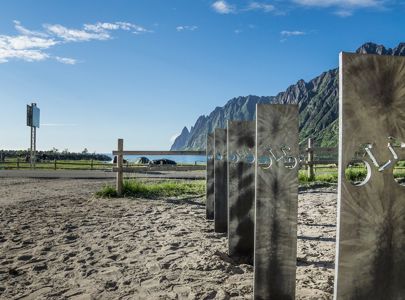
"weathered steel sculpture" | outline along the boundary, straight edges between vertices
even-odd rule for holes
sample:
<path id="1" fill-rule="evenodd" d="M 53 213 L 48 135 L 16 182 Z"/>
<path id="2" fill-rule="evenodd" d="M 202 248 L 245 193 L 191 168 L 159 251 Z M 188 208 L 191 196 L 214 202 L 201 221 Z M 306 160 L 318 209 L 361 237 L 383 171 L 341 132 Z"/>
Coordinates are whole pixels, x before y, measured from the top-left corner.
<path id="1" fill-rule="evenodd" d="M 214 228 L 215 232 L 223 233 L 227 233 L 227 224 L 228 222 L 227 218 L 228 213 L 227 196 L 227 150 L 226 143 L 227 133 L 226 129 L 222 129 L 216 128 L 214 134 Z"/>
<path id="2" fill-rule="evenodd" d="M 214 220 L 214 132 L 207 135 L 206 153 L 207 157 L 207 164 L 206 185 L 206 218 L 210 220 Z"/>
<path id="3" fill-rule="evenodd" d="M 254 299 L 270 299 L 274 300 L 283 299 L 295 299 L 296 262 L 297 242 L 298 189 L 298 159 L 299 155 L 298 142 L 298 105 L 257 104 L 256 117 L 256 171 L 255 232 L 254 265 Z"/>
<path id="4" fill-rule="evenodd" d="M 255 175 L 255 146 L 255 121 L 228 121 L 227 135 L 228 171 L 228 235 L 229 255 L 246 258 L 249 262 L 253 262 L 254 234 L 254 203 L 255 185 L 254 181 Z"/>
<path id="5" fill-rule="evenodd" d="M 393 167 L 396 161 L 404 158 L 404 150 L 401 146 L 405 140 L 405 57 L 383 56 L 342 53 L 340 57 L 340 112 L 339 173 L 337 254 L 335 284 L 335 299 L 390 299 L 394 300 L 405 299 L 405 187 L 398 184 L 393 177 Z M 355 186 L 345 178 L 345 169 L 352 159 L 361 159 L 367 164 L 368 176 L 362 184 Z"/>

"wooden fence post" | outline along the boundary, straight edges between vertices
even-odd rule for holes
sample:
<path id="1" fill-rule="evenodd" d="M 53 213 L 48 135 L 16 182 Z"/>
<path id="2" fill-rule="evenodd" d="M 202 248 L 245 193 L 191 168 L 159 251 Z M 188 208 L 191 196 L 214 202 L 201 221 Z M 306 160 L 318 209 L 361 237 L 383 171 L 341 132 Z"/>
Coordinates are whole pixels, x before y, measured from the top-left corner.
<path id="1" fill-rule="evenodd" d="M 91 159 L 91 170 L 93 170 L 93 159 Z"/>
<path id="2" fill-rule="evenodd" d="M 123 139 L 118 139 L 118 148 L 117 150 L 122 153 L 118 153 L 117 158 L 117 168 L 116 185 L 117 195 L 120 196 L 122 195 L 123 183 L 123 169 L 122 171 L 123 165 L 123 153 L 122 155 L 123 147 Z"/>
<path id="3" fill-rule="evenodd" d="M 20 167 L 20 161 L 18 156 L 17 158 L 17 169 L 21 168 Z"/>
<path id="4" fill-rule="evenodd" d="M 57 168 L 57 162 L 55 158 L 54 160 L 54 170 L 58 169 Z"/>
<path id="5" fill-rule="evenodd" d="M 313 166 L 314 156 L 314 150 L 312 146 L 312 140 L 310 137 L 308 140 L 308 146 L 307 150 L 308 154 L 308 162 L 307 160 L 308 166 L 308 174 L 307 172 L 308 179 L 309 181 L 313 181 L 315 179 L 314 164 Z"/>

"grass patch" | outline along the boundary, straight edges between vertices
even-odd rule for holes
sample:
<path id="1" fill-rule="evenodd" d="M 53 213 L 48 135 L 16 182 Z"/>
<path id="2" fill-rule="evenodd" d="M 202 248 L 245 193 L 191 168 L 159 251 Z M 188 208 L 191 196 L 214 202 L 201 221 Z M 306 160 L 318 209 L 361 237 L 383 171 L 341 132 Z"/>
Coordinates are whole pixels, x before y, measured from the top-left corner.
<path id="1" fill-rule="evenodd" d="M 333 183 L 337 183 L 338 179 L 338 176 L 337 169 L 335 169 L 330 172 L 316 172 L 314 180 L 309 180 L 308 173 L 307 175 L 307 170 L 299 170 L 298 177 L 300 185 L 301 184 L 312 182 L 320 182 Z"/>
<path id="2" fill-rule="evenodd" d="M 345 171 L 345 175 L 346 179 L 352 182 L 360 182 L 364 181 L 367 175 L 367 171 L 366 167 L 350 167 L 352 168 L 347 168 Z"/>
<path id="3" fill-rule="evenodd" d="M 123 196 L 130 197 L 134 197 L 152 199 L 167 197 L 175 197 L 193 195 L 201 195 L 205 194 L 205 180 L 185 181 L 175 180 L 153 181 L 126 180 L 128 181 L 124 181 L 123 190 Z M 111 186 L 106 186 L 96 193 L 97 196 L 110 198 L 113 197 L 117 197 L 117 193 L 115 188 Z"/>

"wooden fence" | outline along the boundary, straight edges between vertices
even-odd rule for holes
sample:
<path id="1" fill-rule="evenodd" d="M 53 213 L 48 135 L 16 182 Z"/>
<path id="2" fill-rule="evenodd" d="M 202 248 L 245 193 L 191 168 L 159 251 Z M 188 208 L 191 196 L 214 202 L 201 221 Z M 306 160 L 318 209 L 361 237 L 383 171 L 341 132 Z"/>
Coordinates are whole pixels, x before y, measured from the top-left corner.
<path id="1" fill-rule="evenodd" d="M 111 170 L 113 163 L 105 163 L 95 162 L 94 160 L 90 160 L 85 162 L 72 162 L 53 160 L 45 161 L 37 162 L 35 168 L 37 169 L 72 170 L 70 169 L 79 170 Z M 31 169 L 30 163 L 18 158 L 14 161 L 4 161 L 0 162 L 0 169 Z"/>
<path id="2" fill-rule="evenodd" d="M 338 147 L 314 147 L 310 137 L 308 140 L 307 148 L 301 150 L 301 155 L 304 159 L 300 162 L 302 166 L 307 166 L 307 175 L 309 180 L 315 179 L 315 165 L 338 165 Z M 305 154 L 307 158 L 305 159 Z"/>
<path id="3" fill-rule="evenodd" d="M 123 156 L 126 155 L 175 155 L 179 156 L 192 155 L 200 155 L 205 156 L 207 152 L 203 151 L 142 151 L 124 150 L 124 143 L 123 139 L 118 139 L 118 144 L 117 150 L 112 152 L 114 156 L 117 156 L 116 167 L 113 167 L 113 172 L 116 172 L 116 190 L 118 195 L 122 195 L 123 183 L 123 173 L 131 172 L 152 171 L 184 171 L 201 170 L 205 170 L 206 166 L 204 165 L 187 165 L 183 166 L 177 165 L 152 165 L 132 167 L 123 167 Z"/>
<path id="4" fill-rule="evenodd" d="M 206 166 L 205 165 L 156 165 L 124 166 L 123 159 L 123 155 L 156 155 L 163 156 L 161 155 L 174 156 L 197 155 L 206 156 L 206 151 L 144 151 L 124 150 L 124 143 L 123 139 L 118 139 L 117 149 L 112 152 L 113 156 L 117 156 L 117 161 L 115 167 L 112 168 L 113 172 L 116 172 L 116 188 L 118 195 L 122 195 L 123 179 L 123 173 L 159 171 L 182 171 L 205 170 Z M 315 167 L 321 165 L 338 165 L 338 152 L 337 147 L 313 147 L 311 139 L 308 139 L 308 147 L 301 149 L 300 154 L 301 158 L 300 162 L 301 166 L 307 166 L 308 178 L 312 181 L 315 177 Z"/>

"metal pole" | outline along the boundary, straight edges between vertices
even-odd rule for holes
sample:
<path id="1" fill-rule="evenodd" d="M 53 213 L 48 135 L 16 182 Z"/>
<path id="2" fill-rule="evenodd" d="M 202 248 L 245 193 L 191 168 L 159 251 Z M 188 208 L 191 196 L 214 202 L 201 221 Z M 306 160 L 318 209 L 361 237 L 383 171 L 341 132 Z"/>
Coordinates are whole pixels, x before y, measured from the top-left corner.
<path id="1" fill-rule="evenodd" d="M 34 166 L 34 135 L 35 135 L 34 131 L 34 127 L 32 126 L 30 127 L 31 131 L 30 148 L 30 164 L 31 170 Z"/>
<path id="2" fill-rule="evenodd" d="M 116 149 L 120 152 L 122 152 L 117 155 L 117 168 L 118 168 L 117 172 L 116 181 L 116 185 L 117 195 L 120 196 L 122 195 L 123 185 L 123 169 L 122 171 L 123 165 L 123 153 L 122 155 L 123 147 L 123 139 L 118 139 L 118 149 Z"/>
<path id="3" fill-rule="evenodd" d="M 33 143 L 34 147 L 33 152 L 33 158 L 34 160 L 33 165 L 35 170 L 36 166 L 36 127 L 33 128 L 34 132 L 34 139 Z"/>

